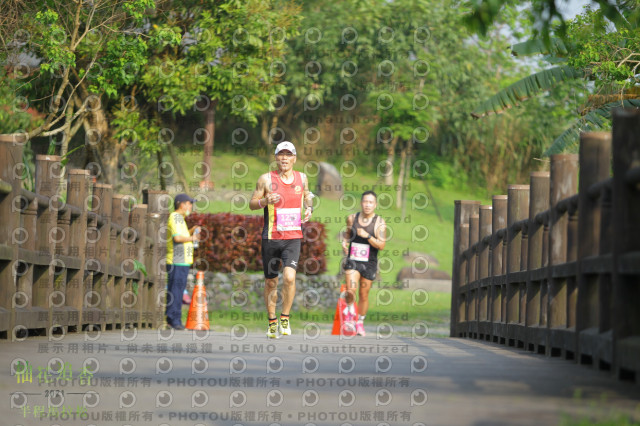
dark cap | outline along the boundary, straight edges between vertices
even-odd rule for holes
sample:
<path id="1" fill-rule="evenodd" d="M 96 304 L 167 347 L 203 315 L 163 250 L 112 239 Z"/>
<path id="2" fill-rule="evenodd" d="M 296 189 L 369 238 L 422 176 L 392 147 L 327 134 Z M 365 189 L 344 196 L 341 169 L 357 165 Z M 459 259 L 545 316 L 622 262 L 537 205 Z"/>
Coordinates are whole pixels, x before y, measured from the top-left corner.
<path id="1" fill-rule="evenodd" d="M 196 200 L 190 197 L 187 194 L 183 193 L 179 193 L 181 194 L 177 194 L 174 199 L 174 205 L 176 206 L 183 202 L 187 202 L 188 201 L 192 203 L 195 203 Z"/>

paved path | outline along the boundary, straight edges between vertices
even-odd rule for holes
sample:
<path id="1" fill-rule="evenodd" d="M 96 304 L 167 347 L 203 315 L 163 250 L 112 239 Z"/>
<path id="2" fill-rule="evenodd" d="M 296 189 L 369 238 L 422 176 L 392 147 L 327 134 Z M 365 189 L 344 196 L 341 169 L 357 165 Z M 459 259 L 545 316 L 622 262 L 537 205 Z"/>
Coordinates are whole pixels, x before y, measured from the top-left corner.
<path id="1" fill-rule="evenodd" d="M 149 330 L 93 334 L 71 334 L 58 341 L 42 337 L 33 337 L 19 343 L 0 342 L 1 366 L 0 380 L 2 425 L 259 425 L 501 425 L 557 425 L 565 415 L 574 418 L 611 418 L 624 413 L 640 421 L 640 386 L 616 381 L 607 374 L 560 359 L 552 359 L 497 345 L 462 339 L 362 338 L 342 340 L 336 336 L 321 335 L 313 339 L 301 334 L 270 341 L 260 335 L 242 333 L 215 333 L 195 335 L 191 332 L 179 332 L 172 336 Z M 55 372 L 49 378 L 53 383 L 38 385 L 38 374 L 48 366 Z M 83 366 L 94 375 L 88 387 L 80 382 Z M 21 367 L 24 360 L 32 369 L 32 383 Z M 23 373 L 11 375 L 12 366 Z"/>

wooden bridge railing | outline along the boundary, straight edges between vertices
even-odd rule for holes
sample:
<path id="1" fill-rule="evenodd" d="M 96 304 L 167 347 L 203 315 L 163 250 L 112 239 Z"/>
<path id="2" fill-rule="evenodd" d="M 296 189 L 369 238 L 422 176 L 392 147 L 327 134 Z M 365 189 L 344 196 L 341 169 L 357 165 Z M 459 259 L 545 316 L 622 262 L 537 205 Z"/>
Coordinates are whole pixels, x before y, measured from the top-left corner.
<path id="1" fill-rule="evenodd" d="M 533 172 L 528 185 L 508 185 L 507 195 L 493 196 L 492 205 L 481 205 L 476 201 L 455 201 L 454 256 L 450 336 L 476 338 L 518 347 L 552 356 L 560 356 L 614 372 L 618 377 L 637 380 L 640 373 L 640 110 L 618 110 L 614 113 L 612 133 L 602 132 L 582 133 L 578 155 L 567 154 L 551 156 L 550 172 Z"/>
<path id="2" fill-rule="evenodd" d="M 36 334 L 54 336 L 89 328 L 106 330 L 126 327 L 157 327 L 163 320 L 164 287 L 165 225 L 170 199 L 164 191 L 143 191 L 143 204 L 136 204 L 134 197 L 114 194 L 111 185 L 93 183 L 88 170 L 72 169 L 63 177 L 64 168 L 58 156 L 40 155 L 36 156 L 35 193 L 22 189 L 23 162 L 23 144 L 10 135 L 0 135 L 0 339 L 20 340 L 26 336 Z M 61 195 L 62 178 L 66 178 L 66 202 Z M 144 265 L 145 277 L 136 261 Z"/>

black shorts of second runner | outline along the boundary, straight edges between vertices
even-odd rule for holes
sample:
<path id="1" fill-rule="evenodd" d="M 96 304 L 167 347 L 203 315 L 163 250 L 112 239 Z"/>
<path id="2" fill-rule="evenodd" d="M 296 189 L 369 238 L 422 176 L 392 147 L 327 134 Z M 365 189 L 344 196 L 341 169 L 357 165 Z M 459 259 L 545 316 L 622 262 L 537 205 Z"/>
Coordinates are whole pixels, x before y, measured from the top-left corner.
<path id="1" fill-rule="evenodd" d="M 301 239 L 276 240 L 262 239 L 262 257 L 264 274 L 266 278 L 277 278 L 281 263 L 285 267 L 289 267 L 297 269 L 301 246 Z"/>
<path id="2" fill-rule="evenodd" d="M 362 278 L 373 281 L 376 277 L 377 269 L 377 261 L 369 261 L 365 262 L 357 261 L 350 259 L 346 259 L 344 266 L 345 271 L 351 270 L 355 270 L 359 272 Z"/>

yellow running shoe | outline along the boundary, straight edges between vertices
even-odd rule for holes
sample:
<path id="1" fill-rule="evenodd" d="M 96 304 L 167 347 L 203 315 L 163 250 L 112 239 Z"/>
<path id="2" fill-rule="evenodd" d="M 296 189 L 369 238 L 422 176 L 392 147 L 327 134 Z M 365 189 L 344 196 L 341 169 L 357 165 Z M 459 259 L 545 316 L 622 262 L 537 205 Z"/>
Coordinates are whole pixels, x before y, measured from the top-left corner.
<path id="1" fill-rule="evenodd" d="M 289 323 L 289 318 L 285 318 L 281 317 L 280 320 L 279 330 L 280 334 L 285 335 L 291 335 L 291 331 Z"/>
<path id="2" fill-rule="evenodd" d="M 269 323 L 268 329 L 266 334 L 268 338 L 277 338 L 277 322 L 271 322 L 273 323 Z"/>

